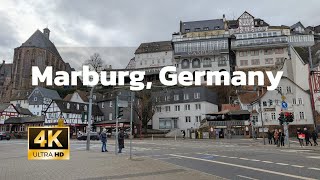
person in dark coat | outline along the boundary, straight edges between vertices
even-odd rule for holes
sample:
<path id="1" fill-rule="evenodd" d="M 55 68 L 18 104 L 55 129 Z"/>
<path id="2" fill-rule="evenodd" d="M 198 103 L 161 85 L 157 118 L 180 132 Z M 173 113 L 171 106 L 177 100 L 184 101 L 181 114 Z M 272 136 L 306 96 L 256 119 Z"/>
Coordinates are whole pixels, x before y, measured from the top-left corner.
<path id="1" fill-rule="evenodd" d="M 312 133 L 312 138 L 314 142 L 314 146 L 317 146 L 318 145 L 317 141 L 318 137 L 318 134 L 316 130 L 315 129 Z"/>
<path id="2" fill-rule="evenodd" d="M 279 129 L 279 136 L 280 146 L 284 146 L 284 141 L 285 137 L 284 139 L 285 135 L 282 131 L 283 130 Z"/>
<path id="3" fill-rule="evenodd" d="M 308 146 L 309 142 L 312 147 L 312 144 L 310 140 L 311 136 L 310 132 L 306 129 L 308 128 L 304 128 L 304 132 L 305 136 L 306 146 Z"/>
<path id="4" fill-rule="evenodd" d="M 184 131 L 186 130 L 182 130 L 183 138 L 184 140 L 185 138 L 186 132 Z"/>
<path id="5" fill-rule="evenodd" d="M 123 129 L 121 129 L 118 135 L 118 146 L 119 150 L 118 153 L 122 153 L 122 149 L 124 148 L 124 134 Z"/>
<path id="6" fill-rule="evenodd" d="M 268 132 L 267 132 L 269 144 L 272 144 L 273 134 L 269 129 Z"/>
<path id="7" fill-rule="evenodd" d="M 106 129 L 103 129 L 103 130 L 100 135 L 100 139 L 102 143 L 102 150 L 100 151 L 104 152 L 108 152 L 106 148 L 107 138 Z"/>

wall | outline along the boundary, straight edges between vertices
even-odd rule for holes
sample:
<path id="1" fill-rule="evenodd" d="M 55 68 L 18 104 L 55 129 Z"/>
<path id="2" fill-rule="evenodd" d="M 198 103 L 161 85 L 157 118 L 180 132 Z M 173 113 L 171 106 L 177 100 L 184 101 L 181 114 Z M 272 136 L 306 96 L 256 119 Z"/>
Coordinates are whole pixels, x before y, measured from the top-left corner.
<path id="1" fill-rule="evenodd" d="M 140 68 L 155 67 L 172 65 L 173 63 L 172 64 L 173 51 L 166 51 L 162 52 L 146 53 L 139 54 L 136 54 L 135 57 L 136 68 Z"/>

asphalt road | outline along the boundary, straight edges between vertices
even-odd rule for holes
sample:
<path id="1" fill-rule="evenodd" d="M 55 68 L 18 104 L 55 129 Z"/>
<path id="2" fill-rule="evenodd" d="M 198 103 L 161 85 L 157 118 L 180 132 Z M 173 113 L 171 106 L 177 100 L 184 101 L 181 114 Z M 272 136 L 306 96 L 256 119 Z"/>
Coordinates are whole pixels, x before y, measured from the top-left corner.
<path id="1" fill-rule="evenodd" d="M 279 179 L 283 180 L 288 179 L 320 179 L 320 146 L 312 149 L 294 147 L 292 148 L 279 148 L 272 145 L 262 145 L 261 141 L 254 141 L 246 139 L 220 140 L 185 140 L 179 139 L 176 141 L 173 139 L 147 139 L 143 140 L 133 140 L 133 152 L 134 158 L 145 157 L 150 157 L 157 160 L 185 167 L 229 179 Z M 85 150 L 85 141 L 75 141 L 71 141 L 71 151 Z M 25 140 L 15 140 L 11 141 L 4 141 L 0 142 L 0 147 L 8 143 L 10 144 L 15 143 L 23 146 L 27 144 Z M 109 153 L 114 153 L 114 140 L 108 140 L 107 147 Z M 97 150 L 101 148 L 99 140 L 91 142 L 91 149 Z M 121 156 L 129 156 L 129 147 L 128 140 L 126 140 L 125 148 Z"/>

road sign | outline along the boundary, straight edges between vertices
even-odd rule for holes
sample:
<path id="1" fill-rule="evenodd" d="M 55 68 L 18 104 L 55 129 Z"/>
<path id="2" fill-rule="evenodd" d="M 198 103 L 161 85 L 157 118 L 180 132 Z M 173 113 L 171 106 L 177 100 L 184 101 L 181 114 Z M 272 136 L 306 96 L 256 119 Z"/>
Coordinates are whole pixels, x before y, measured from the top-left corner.
<path id="1" fill-rule="evenodd" d="M 281 98 L 283 102 L 286 98 L 283 94 L 281 97 Z"/>
<path id="2" fill-rule="evenodd" d="M 287 109 L 288 108 L 288 104 L 284 101 L 283 100 L 282 104 L 281 104 L 283 109 Z"/>
<path id="3" fill-rule="evenodd" d="M 128 107 L 128 101 L 120 100 L 118 100 L 118 107 Z"/>

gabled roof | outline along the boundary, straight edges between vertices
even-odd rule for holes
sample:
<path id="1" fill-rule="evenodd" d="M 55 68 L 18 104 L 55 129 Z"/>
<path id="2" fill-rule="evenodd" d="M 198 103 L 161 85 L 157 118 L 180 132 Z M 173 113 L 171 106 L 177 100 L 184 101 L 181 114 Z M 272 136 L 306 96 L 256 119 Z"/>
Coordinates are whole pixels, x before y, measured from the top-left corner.
<path id="1" fill-rule="evenodd" d="M 57 56 L 57 57 L 61 58 L 61 57 L 58 51 L 55 46 L 40 30 L 36 30 L 32 36 L 24 43 L 19 47 L 36 47 L 45 49 L 51 52 Z"/>
<path id="2" fill-rule="evenodd" d="M 0 112 L 2 112 L 6 109 L 12 104 L 9 103 L 1 103 L 0 106 Z"/>
<path id="3" fill-rule="evenodd" d="M 196 32 L 196 29 L 199 28 L 198 32 L 199 31 L 205 31 L 219 30 L 223 30 L 224 28 L 224 24 L 223 19 L 214 19 L 210 20 L 194 21 L 185 22 L 181 22 L 180 27 L 181 25 L 180 29 L 181 33 L 186 33 L 186 29 L 190 30 L 188 31 L 191 32 Z M 206 29 L 207 27 L 207 30 Z"/>
<path id="4" fill-rule="evenodd" d="M 6 120 L 5 120 L 4 124 L 17 124 L 32 123 L 39 123 L 44 122 L 44 116 L 33 116 L 29 117 L 11 117 Z"/>
<path id="5" fill-rule="evenodd" d="M 30 95 L 29 98 L 31 95 L 32 93 L 33 95 L 33 92 L 37 89 L 39 90 L 43 97 L 51 99 L 57 99 L 57 100 L 61 99 L 61 98 L 56 90 L 47 89 L 42 87 L 36 87 Z"/>
<path id="6" fill-rule="evenodd" d="M 152 42 L 142 43 L 140 45 L 135 52 L 135 54 L 150 53 L 159 52 L 168 51 L 172 51 L 173 49 L 171 41 L 160 41 L 156 42 Z"/>
<path id="7" fill-rule="evenodd" d="M 29 116 L 33 115 L 29 110 L 29 109 L 24 108 L 17 106 L 15 106 L 15 108 L 19 114 L 26 115 L 31 115 Z"/>
<path id="8" fill-rule="evenodd" d="M 320 42 L 318 43 L 317 43 L 311 47 L 311 54 L 313 65 L 318 64 L 320 61 Z M 295 50 L 299 55 L 304 62 L 304 63 L 309 64 L 309 51 L 307 47 L 294 47 Z"/>
<path id="9" fill-rule="evenodd" d="M 11 77 L 11 73 L 13 64 L 5 64 L 5 62 L 3 62 L 0 66 L 0 73 L 1 77 L 3 75 L 5 77 Z"/>
<path id="10" fill-rule="evenodd" d="M 66 113 L 82 114 L 84 112 L 88 110 L 89 106 L 88 104 L 83 103 L 73 102 L 61 100 L 55 100 L 52 102 L 55 102 L 59 108 L 61 112 Z M 99 108 L 98 105 L 94 104 L 92 106 L 92 115 L 99 116 L 103 116 L 103 114 Z M 79 109 L 77 109 L 77 105 L 79 105 Z M 69 103 L 69 107 L 68 109 L 68 105 Z"/>
<path id="11" fill-rule="evenodd" d="M 290 27 L 290 29 L 294 29 L 299 26 L 300 26 L 305 29 L 305 28 L 301 22 L 300 21 L 296 23 Z"/>

